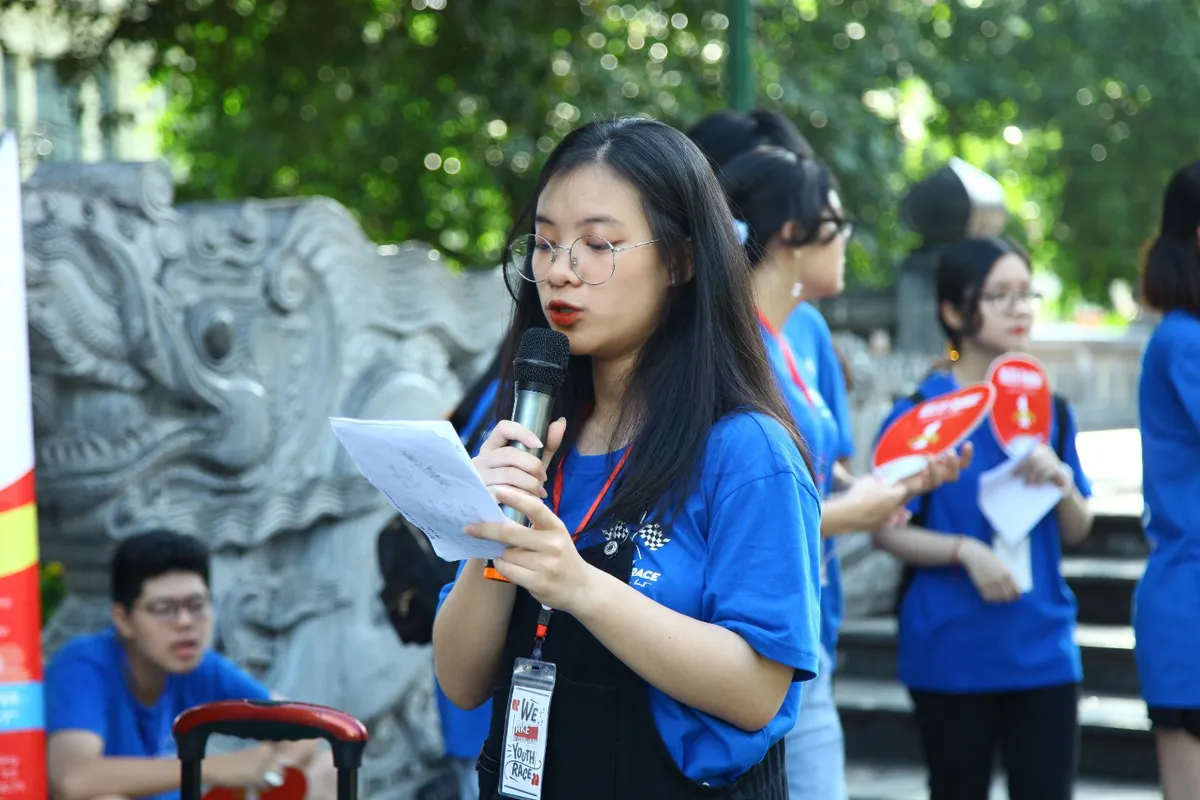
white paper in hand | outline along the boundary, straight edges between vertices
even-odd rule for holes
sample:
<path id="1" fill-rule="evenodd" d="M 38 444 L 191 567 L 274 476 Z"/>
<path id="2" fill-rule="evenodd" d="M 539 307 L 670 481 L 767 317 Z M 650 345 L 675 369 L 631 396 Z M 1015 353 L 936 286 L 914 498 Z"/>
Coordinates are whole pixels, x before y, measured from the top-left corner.
<path id="1" fill-rule="evenodd" d="M 1021 593 L 1031 592 L 1033 588 L 1031 542 L 1030 537 L 1026 536 L 1013 545 L 997 537 L 993 543 L 993 548 L 997 557 L 1009 571 Z"/>
<path id="2" fill-rule="evenodd" d="M 1032 530 L 1063 498 L 1065 492 L 1054 484 L 1028 485 L 1024 478 L 1013 474 L 1030 451 L 1026 448 L 1024 452 L 981 474 L 979 486 L 979 503 L 982 511 L 997 534 L 997 538 L 1011 545 L 1015 545 L 1027 536 Z"/>
<path id="3" fill-rule="evenodd" d="M 472 558 L 497 558 L 503 555 L 504 546 L 496 542 L 473 538 L 462 531 L 466 525 L 482 522 L 503 522 L 507 519 L 475 470 L 452 425 L 447 421 L 378 421 L 331 418 L 333 431 L 365 478 L 385 495 L 406 520 L 425 534 L 438 557 L 451 562 Z"/>

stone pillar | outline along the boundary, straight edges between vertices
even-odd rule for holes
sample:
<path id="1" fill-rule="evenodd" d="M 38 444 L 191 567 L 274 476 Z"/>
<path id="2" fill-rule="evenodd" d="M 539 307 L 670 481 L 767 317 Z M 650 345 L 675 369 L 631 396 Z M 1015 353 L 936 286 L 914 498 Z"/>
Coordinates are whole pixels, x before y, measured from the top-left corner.
<path id="1" fill-rule="evenodd" d="M 969 238 L 997 236 L 1003 232 L 1008 220 L 1002 186 L 988 174 L 955 157 L 944 167 L 913 186 L 902 202 L 902 217 L 907 226 L 922 237 L 922 245 L 908 256 L 900 268 L 895 285 L 895 298 L 897 311 L 896 349 L 903 352 L 934 353 L 943 349 L 944 337 L 937 322 L 935 276 L 941 249 L 949 244 Z"/>

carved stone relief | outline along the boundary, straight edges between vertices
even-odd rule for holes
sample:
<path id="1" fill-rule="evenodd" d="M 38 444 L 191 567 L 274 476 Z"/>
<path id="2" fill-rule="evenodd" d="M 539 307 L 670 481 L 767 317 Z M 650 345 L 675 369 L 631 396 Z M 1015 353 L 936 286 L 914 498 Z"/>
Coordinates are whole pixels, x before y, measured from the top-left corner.
<path id="1" fill-rule="evenodd" d="M 47 658 L 71 635 L 107 623 L 107 561 L 117 540 L 154 527 L 199 535 L 213 548 L 218 648 L 287 697 L 339 707 L 365 721 L 374 733 L 362 776 L 364 795 L 375 800 L 414 797 L 438 775 L 440 752 L 429 648 L 402 646 L 382 615 L 374 536 L 394 513 L 383 496 L 361 477 L 330 431 L 328 417 L 431 418 L 442 416 L 491 357 L 506 321 L 508 298 L 498 271 L 453 274 L 426 245 L 379 247 L 368 241 L 345 208 L 327 199 L 175 205 L 169 168 L 155 164 L 42 165 L 25 186 L 24 206 L 41 542 L 45 559 L 63 561 L 72 594 L 45 631 Z"/>

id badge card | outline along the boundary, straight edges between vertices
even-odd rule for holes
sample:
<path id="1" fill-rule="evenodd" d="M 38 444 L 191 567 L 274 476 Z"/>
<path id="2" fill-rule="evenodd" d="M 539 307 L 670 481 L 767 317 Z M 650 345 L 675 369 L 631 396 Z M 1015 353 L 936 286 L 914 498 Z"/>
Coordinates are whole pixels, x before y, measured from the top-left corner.
<path id="1" fill-rule="evenodd" d="M 552 663 L 522 658 L 515 661 L 504 730 L 499 794 L 504 797 L 522 800 L 540 800 L 545 774 L 545 756 L 551 700 L 556 680 L 556 666 Z"/>

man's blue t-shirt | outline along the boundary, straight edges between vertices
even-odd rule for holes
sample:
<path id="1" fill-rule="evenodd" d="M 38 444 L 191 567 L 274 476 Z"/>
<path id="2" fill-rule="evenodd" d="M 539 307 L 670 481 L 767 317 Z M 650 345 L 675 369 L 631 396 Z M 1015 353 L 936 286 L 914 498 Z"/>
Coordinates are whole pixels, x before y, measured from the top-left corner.
<path id="1" fill-rule="evenodd" d="M 816 387 L 832 412 L 838 426 L 839 440 L 836 450 L 836 460 L 852 457 L 855 451 L 845 376 L 834 348 L 831 332 L 825 319 L 819 310 L 809 302 L 801 302 L 785 322 L 783 332 L 793 348 L 803 378 Z"/>
<path id="2" fill-rule="evenodd" d="M 784 345 L 764 327 L 760 326 L 766 350 L 780 389 L 809 450 L 810 458 L 816 471 L 819 494 L 824 498 L 830 493 L 833 481 L 833 471 L 841 449 L 841 438 L 837 422 L 815 383 L 809 380 L 798 366 L 804 388 L 797 384 L 793 377 L 783 349 Z M 844 602 L 839 561 L 837 557 L 836 540 L 831 537 L 821 540 L 821 591 L 820 596 L 822 616 L 821 643 L 833 662 L 842 619 Z M 795 362 L 799 362 L 800 355 L 793 353 Z"/>
<path id="3" fill-rule="evenodd" d="M 1052 510 L 1030 531 L 1033 589 L 1012 603 L 986 603 L 961 566 L 917 567 L 899 608 L 898 672 L 901 682 L 912 689 L 952 693 L 1017 691 L 1077 682 L 1082 678 L 1080 654 L 1075 638 L 1077 603 L 1061 572 L 1061 537 L 1057 514 Z M 1008 460 L 986 419 L 968 438 L 974 447 L 974 458 L 957 482 L 943 484 L 928 495 L 915 498 L 907 506 L 914 515 L 923 514 L 922 526 L 932 531 L 967 535 L 991 545 L 995 534 L 978 503 L 980 475 Z M 1076 443 L 1077 425 L 1068 405 L 1067 419 L 1053 419 L 1049 442 L 1059 442 L 1058 426 L 1066 426 L 1062 459 L 1073 471 L 1075 485 L 1083 496 L 1091 496 L 1091 487 L 1079 461 Z M 960 388 L 951 372 L 931 372 L 918 389 L 927 400 Z M 907 398 L 898 401 L 879 433 L 914 404 Z"/>
<path id="4" fill-rule="evenodd" d="M 478 708 L 471 710 L 460 709 L 448 699 L 435 679 L 435 695 L 441 723 L 445 754 L 452 758 L 468 759 L 477 757 L 488 733 L 491 715 L 491 699 Z M 498 380 L 493 380 L 481 394 L 478 403 L 459 436 L 465 444 L 474 439 L 480 443 L 487 437 L 480 435 L 487 421 L 487 415 L 493 409 L 498 387 Z M 438 610 L 445 600 L 453 584 L 447 584 L 439 593 Z M 476 448 L 469 454 L 473 457 L 478 454 Z M 460 571 L 466 562 L 459 564 Z"/>
<path id="5" fill-rule="evenodd" d="M 184 675 L 169 675 L 162 695 L 153 706 L 146 706 L 133 695 L 125 677 L 128 659 L 114 628 L 110 627 L 103 631 L 74 638 L 57 653 L 45 671 L 46 735 L 71 729 L 93 732 L 104 740 L 104 757 L 177 758 L 171 725 L 177 715 L 188 708 L 210 702 L 241 699 L 264 700 L 269 698 L 268 690 L 227 658 L 211 650 L 207 652 L 195 670 Z M 171 790 L 146 800 L 177 800 L 180 792 Z"/>
<path id="6" fill-rule="evenodd" d="M 1200 670 L 1197 666 L 1196 645 L 1200 624 L 1200 399 L 1200 319 L 1184 311 L 1168 312 L 1149 340 L 1143 358 L 1139 392 L 1139 409 L 1142 455 L 1145 533 L 1152 546 L 1145 572 L 1136 590 L 1133 617 L 1140 684 L 1145 701 L 1152 707 L 1200 708 Z"/>
<path id="7" fill-rule="evenodd" d="M 636 547 L 629 583 L 649 598 L 684 615 L 733 630 L 762 656 L 796 669 L 796 676 L 776 717 L 762 730 L 749 732 L 679 702 L 647 684 L 651 711 L 661 737 L 676 764 L 690 779 L 718 784 L 731 781 L 757 763 L 794 725 L 800 705 L 800 682 L 816 676 L 820 630 L 819 591 L 819 496 L 798 450 L 779 421 L 762 414 L 741 412 L 727 415 L 713 429 L 678 516 L 617 522 L 602 519 L 613 490 L 608 492 L 597 510 L 599 524 L 579 538 L 582 549 L 613 537 L 632 536 Z M 584 456 L 572 451 L 562 462 L 563 486 L 559 516 L 568 530 L 574 531 L 607 481 L 623 453 Z"/>

